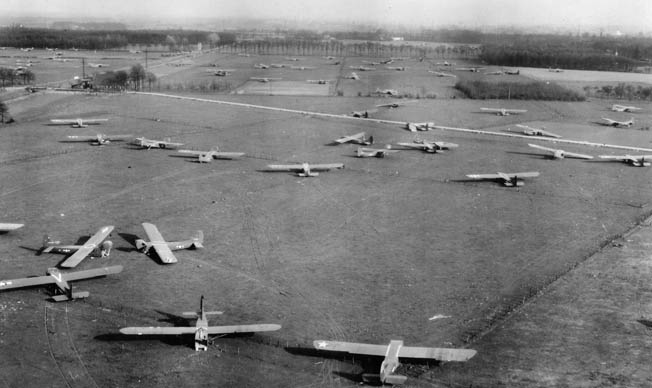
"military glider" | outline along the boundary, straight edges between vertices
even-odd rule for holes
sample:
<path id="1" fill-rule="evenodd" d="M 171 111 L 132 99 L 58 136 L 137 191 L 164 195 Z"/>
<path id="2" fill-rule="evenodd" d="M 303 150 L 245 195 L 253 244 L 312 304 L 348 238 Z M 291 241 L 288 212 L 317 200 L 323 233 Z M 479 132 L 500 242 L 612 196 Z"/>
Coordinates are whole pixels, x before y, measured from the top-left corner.
<path id="1" fill-rule="evenodd" d="M 517 109 L 494 108 L 483 108 L 485 107 L 479 109 L 484 112 L 486 112 L 495 113 L 496 115 L 503 116 L 507 116 L 513 114 L 518 114 L 527 112 L 527 110 Z"/>
<path id="2" fill-rule="evenodd" d="M 408 122 L 407 124 L 406 122 L 405 128 L 411 131 L 411 132 L 422 131 L 427 131 L 435 128 L 435 124 L 434 122 L 430 122 L 412 123 Z"/>
<path id="3" fill-rule="evenodd" d="M 172 242 L 166 242 L 158 230 L 156 226 L 150 223 L 141 223 L 150 241 L 146 241 L 142 239 L 136 239 L 135 244 L 137 249 L 146 254 L 150 254 L 152 247 L 160 259 L 162 263 L 167 264 L 176 263 L 177 259 L 172 252 L 174 250 L 203 248 L 203 233 L 199 229 L 194 236 L 187 240 Z"/>
<path id="4" fill-rule="evenodd" d="M 0 223 L 0 232 L 6 232 L 15 230 L 20 228 L 24 226 L 24 224 L 10 223 Z"/>
<path id="5" fill-rule="evenodd" d="M 51 298 L 56 302 L 85 298 L 89 296 L 89 292 L 85 291 L 81 292 L 73 292 L 71 281 L 81 280 L 104 276 L 121 272 L 123 267 L 119 265 L 115 266 L 72 272 L 62 272 L 56 268 L 48 268 L 46 276 L 41 276 L 7 280 L 0 280 L 0 291 L 11 289 L 35 286 L 49 284 L 56 284 L 57 290 Z"/>
<path id="6" fill-rule="evenodd" d="M 256 64 L 255 63 L 254 68 L 259 69 L 268 69 L 269 67 L 270 66 L 265 64 L 259 63 L 261 64 Z"/>
<path id="7" fill-rule="evenodd" d="M 555 149 L 537 145 L 533 144 L 528 144 L 528 146 L 548 152 L 550 156 L 554 159 L 574 158 L 583 159 L 593 159 L 593 156 L 583 154 L 568 152 L 561 149 Z"/>
<path id="8" fill-rule="evenodd" d="M 393 89 L 376 89 L 375 93 L 384 95 L 395 96 L 399 94 L 399 93 L 397 90 Z"/>
<path id="9" fill-rule="evenodd" d="M 636 167 L 647 167 L 651 165 L 652 159 L 652 155 L 615 155 L 617 156 L 611 155 L 600 155 L 599 158 L 604 159 L 610 160 L 619 161 L 629 164 Z"/>
<path id="10" fill-rule="evenodd" d="M 377 70 L 374 68 L 362 66 L 349 66 L 350 69 L 352 69 L 360 71 L 372 71 Z"/>
<path id="11" fill-rule="evenodd" d="M 418 102 L 415 100 L 408 100 L 410 101 L 398 102 L 394 102 L 383 104 L 376 105 L 376 107 L 399 108 L 398 107 L 409 105 L 407 104 Z"/>
<path id="12" fill-rule="evenodd" d="M 436 141 L 419 140 L 415 140 L 411 143 L 397 143 L 399 145 L 410 148 L 423 150 L 423 151 L 431 153 L 435 153 L 439 151 L 450 149 L 458 147 L 459 144 Z"/>
<path id="13" fill-rule="evenodd" d="M 222 77 L 230 75 L 231 73 L 235 71 L 235 69 L 216 69 L 212 70 L 208 70 L 208 72 L 213 74 L 213 75 Z"/>
<path id="14" fill-rule="evenodd" d="M 523 178 L 539 177 L 540 173 L 538 172 L 529 172 L 507 173 L 499 172 L 495 174 L 471 174 L 466 176 L 472 179 L 483 180 L 496 180 L 502 182 L 505 186 L 510 187 L 519 187 L 524 185 Z"/>
<path id="15" fill-rule="evenodd" d="M 94 136 L 90 135 L 73 135 L 67 136 L 67 142 L 90 142 L 91 145 L 105 145 L 110 143 L 114 141 L 123 141 L 127 139 L 132 137 L 132 135 L 114 135 L 98 134 Z"/>
<path id="16" fill-rule="evenodd" d="M 291 66 L 290 69 L 295 70 L 311 70 L 316 69 L 315 67 L 305 66 Z"/>
<path id="17" fill-rule="evenodd" d="M 239 157 L 244 155 L 244 153 L 238 152 L 223 152 L 218 150 L 220 149 L 216 146 L 209 151 L 183 150 L 180 150 L 177 152 L 187 154 L 193 156 L 197 156 L 200 163 L 210 162 L 214 159 L 231 159 Z"/>
<path id="18" fill-rule="evenodd" d="M 302 163 L 300 164 L 278 165 L 268 165 L 268 168 L 272 171 L 289 171 L 296 172 L 297 176 L 304 177 L 315 177 L 319 175 L 318 173 L 312 171 L 328 171 L 332 169 L 340 169 L 344 168 L 344 164 L 340 163 L 322 164 L 316 164 Z"/>
<path id="19" fill-rule="evenodd" d="M 345 78 L 349 79 L 358 80 L 360 79 L 358 75 L 354 72 L 351 73 L 351 74 L 345 77 Z"/>
<path id="20" fill-rule="evenodd" d="M 163 149 L 173 147 L 178 147 L 184 145 L 181 143 L 171 142 L 169 138 L 165 140 L 155 140 L 149 139 L 142 137 L 138 137 L 140 138 L 136 138 L 134 144 L 139 146 L 142 148 L 147 148 L 148 150 L 154 148 L 159 148 Z"/>
<path id="21" fill-rule="evenodd" d="M 209 335 L 223 335 L 237 333 L 248 333 L 274 331 L 278 330 L 282 327 L 277 324 L 256 324 L 242 325 L 220 326 L 208 326 L 208 317 L 223 314 L 219 311 L 204 311 L 204 297 L 202 296 L 200 300 L 200 310 L 197 312 L 183 312 L 182 315 L 188 319 L 193 318 L 197 319 L 195 326 L 171 327 L 128 327 L 119 329 L 121 333 L 127 335 L 178 335 L 195 334 L 195 351 L 207 351 L 210 340 Z"/>
<path id="22" fill-rule="evenodd" d="M 386 69 L 391 70 L 400 71 L 404 71 L 408 68 L 407 67 L 399 66 L 396 67 L 388 66 L 387 65 Z"/>
<path id="23" fill-rule="evenodd" d="M 89 119 L 77 118 L 75 119 L 50 119 L 51 123 L 55 125 L 70 125 L 75 128 L 83 128 L 89 125 L 96 125 L 109 120 L 105 118 Z"/>
<path id="24" fill-rule="evenodd" d="M 357 118 L 368 118 L 369 116 L 369 111 L 367 110 L 363 111 L 354 111 L 350 113 L 350 116 Z"/>
<path id="25" fill-rule="evenodd" d="M 516 126 L 522 129 L 523 134 L 531 136 L 539 136 L 546 137 L 561 138 L 561 136 L 545 130 L 543 129 L 536 128 L 530 127 L 526 125 L 516 124 Z"/>
<path id="26" fill-rule="evenodd" d="M 600 124 L 602 124 L 607 126 L 618 127 L 630 127 L 634 124 L 634 120 L 632 117 L 630 120 L 626 121 L 619 121 L 607 118 L 602 118 L 605 122 Z"/>
<path id="27" fill-rule="evenodd" d="M 365 132 L 361 132 L 356 134 L 342 137 L 333 141 L 340 144 L 351 143 L 363 145 L 372 145 L 374 140 L 372 135 L 367 139 Z"/>
<path id="28" fill-rule="evenodd" d="M 318 350 L 333 352 L 341 352 L 353 354 L 384 357 L 380 369 L 378 377 L 381 383 L 399 385 L 405 383 L 407 377 L 402 375 L 394 374 L 400 363 L 398 358 L 430 359 L 447 362 L 453 361 L 464 362 L 476 355 L 477 351 L 470 349 L 437 348 L 419 347 L 411 347 L 403 346 L 403 340 L 391 340 L 389 345 L 379 345 L 360 343 L 354 343 L 334 341 L 317 340 L 313 342 L 313 346 Z"/>
<path id="29" fill-rule="evenodd" d="M 357 148 L 356 152 L 356 156 L 359 158 L 368 157 L 372 157 L 383 158 L 390 153 L 395 153 L 399 150 L 392 150 L 388 144 L 387 148 L 382 149 L 368 148 L 361 147 Z"/>
<path id="30" fill-rule="evenodd" d="M 113 230 L 115 226 L 103 226 L 82 245 L 62 245 L 60 241 L 55 241 L 51 239 L 49 235 L 44 236 L 42 253 L 60 253 L 67 254 L 73 252 L 73 254 L 60 264 L 60 267 L 67 268 L 72 268 L 76 266 L 85 258 L 90 255 L 92 257 L 109 257 L 113 244 L 110 240 L 105 240 Z"/>
<path id="31" fill-rule="evenodd" d="M 622 105 L 614 104 L 611 108 L 612 111 L 623 112 L 634 112 L 642 109 L 642 108 L 631 106 L 626 106 Z"/>
<path id="32" fill-rule="evenodd" d="M 459 71 L 464 71 L 477 72 L 481 72 L 479 71 L 485 68 L 483 67 L 469 67 L 465 68 L 457 68 L 454 70 Z"/>
<path id="33" fill-rule="evenodd" d="M 264 83 L 268 83 L 273 81 L 282 80 L 282 78 L 261 77 L 260 77 L 250 77 L 250 79 L 256 81 Z"/>

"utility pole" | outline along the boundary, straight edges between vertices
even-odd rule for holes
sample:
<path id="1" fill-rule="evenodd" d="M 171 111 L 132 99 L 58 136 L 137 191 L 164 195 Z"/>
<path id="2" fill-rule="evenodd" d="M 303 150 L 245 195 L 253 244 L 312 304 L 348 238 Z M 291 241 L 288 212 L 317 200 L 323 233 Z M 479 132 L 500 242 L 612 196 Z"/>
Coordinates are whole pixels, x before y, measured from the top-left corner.
<path id="1" fill-rule="evenodd" d="M 145 49 L 145 69 L 147 72 L 148 68 L 148 51 L 149 50 Z"/>
<path id="2" fill-rule="evenodd" d="M 85 79 L 86 78 L 85 73 L 85 59 L 86 58 L 82 57 L 82 79 Z"/>

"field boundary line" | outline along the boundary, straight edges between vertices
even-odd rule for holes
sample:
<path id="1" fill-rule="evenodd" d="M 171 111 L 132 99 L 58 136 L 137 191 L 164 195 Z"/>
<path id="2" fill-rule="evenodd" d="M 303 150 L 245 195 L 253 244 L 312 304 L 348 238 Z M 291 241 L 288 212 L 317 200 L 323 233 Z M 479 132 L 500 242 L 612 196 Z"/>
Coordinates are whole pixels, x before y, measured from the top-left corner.
<path id="1" fill-rule="evenodd" d="M 219 104 L 242 107 L 298 114 L 316 116 L 372 122 L 395 125 L 405 125 L 407 122 L 368 118 L 358 118 L 346 115 L 317 112 L 275 107 L 244 103 L 185 96 L 148 92 L 128 92 L 129 94 L 146 95 L 178 99 Z M 496 136 L 536 140 L 585 146 L 620 149 L 643 152 L 652 152 L 652 149 L 646 148 L 599 143 L 585 141 L 542 137 L 514 134 L 472 129 L 442 126 L 437 125 L 433 128 L 442 130 Z"/>
<path id="2" fill-rule="evenodd" d="M 652 212 L 649 212 L 637 220 L 634 225 L 622 232 L 612 236 L 605 240 L 589 254 L 570 266 L 567 270 L 556 275 L 549 281 L 538 288 L 536 292 L 523 298 L 522 302 L 508 309 L 508 311 L 493 322 L 486 328 L 470 336 L 466 343 L 468 345 L 475 344 L 507 322 L 516 318 L 516 314 L 520 312 L 527 307 L 536 303 L 545 294 L 546 294 L 569 275 L 577 271 L 582 267 L 590 260 L 600 255 L 604 254 L 606 250 L 615 248 L 614 242 L 624 239 L 648 227 L 652 224 Z M 624 244 L 628 244 L 626 240 Z"/>

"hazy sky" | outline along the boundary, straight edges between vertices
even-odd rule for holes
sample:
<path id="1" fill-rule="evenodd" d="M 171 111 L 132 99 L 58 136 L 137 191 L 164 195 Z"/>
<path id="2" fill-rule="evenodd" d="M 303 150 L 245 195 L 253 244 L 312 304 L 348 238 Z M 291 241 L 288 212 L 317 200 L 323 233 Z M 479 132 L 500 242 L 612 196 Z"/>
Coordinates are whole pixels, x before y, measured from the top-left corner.
<path id="1" fill-rule="evenodd" d="M 343 0 L 115 0 L 0 0 L 0 15 L 19 15 L 69 17 L 87 16 L 116 18 L 149 17 L 153 19 L 185 19 L 199 17 L 234 18 L 241 17 L 287 19 L 299 21 L 320 20 L 334 21 L 341 20 L 349 22 L 355 20 L 365 23 L 377 23 L 401 24 L 426 27 L 459 24 L 470 26 L 481 25 L 567 25 L 571 26 L 624 25 L 635 31 L 649 31 L 652 27 L 652 0 Z"/>

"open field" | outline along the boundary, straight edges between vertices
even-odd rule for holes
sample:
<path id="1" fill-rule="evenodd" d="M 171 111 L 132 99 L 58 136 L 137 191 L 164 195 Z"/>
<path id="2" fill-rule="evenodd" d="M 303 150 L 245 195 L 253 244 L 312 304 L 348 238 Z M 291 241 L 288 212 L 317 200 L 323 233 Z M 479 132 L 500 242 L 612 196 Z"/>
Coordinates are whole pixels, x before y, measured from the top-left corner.
<path id="1" fill-rule="evenodd" d="M 306 96 L 312 95 L 315 96 L 330 96 L 330 84 L 312 84 L 305 81 L 281 81 L 261 82 L 253 80 L 246 83 L 235 92 L 239 94 L 279 95 Z"/>
<path id="2" fill-rule="evenodd" d="M 564 69 L 562 72 L 552 72 L 544 68 L 521 68 L 521 73 L 526 76 L 545 81 L 566 82 L 606 82 L 615 83 L 619 82 L 632 83 L 641 83 L 652 84 L 652 74 L 617 72 L 592 71 Z"/>
<path id="3" fill-rule="evenodd" d="M 494 350 L 472 359 L 467 367 L 474 372 L 470 375 L 464 370 L 449 369 L 436 377 L 442 381 L 454 381 L 460 385 L 520 387 L 544 386 L 555 387 L 644 387 L 652 384 L 652 373 L 644 366 L 652 361 L 648 350 L 652 344 L 650 337 L 652 309 L 649 281 L 652 274 L 649 250 L 652 243 L 652 235 L 649 220 L 556 282 L 547 290 L 487 334 L 477 344 Z"/>
<path id="4" fill-rule="evenodd" d="M 407 345 L 475 348 L 480 354 L 462 365 L 410 364 L 402 367 L 410 386 L 576 386 L 597 375 L 589 387 L 608 380 L 622 386 L 641 386 L 651 378 L 642 372 L 623 380 L 620 365 L 594 370 L 581 356 L 589 353 L 596 362 L 608 362 L 595 353 L 627 357 L 619 348 L 647 341 L 645 324 L 627 323 L 629 337 L 617 333 L 624 326 L 594 323 L 602 318 L 584 307 L 614 297 L 608 317 L 618 319 L 620 305 L 630 318 L 644 300 L 645 288 L 635 302 L 612 289 L 607 277 L 587 277 L 581 272 L 608 273 L 623 283 L 645 284 L 646 263 L 635 262 L 640 273 L 594 257 L 577 266 L 650 213 L 651 171 L 611 162 L 550 161 L 526 146 L 530 140 L 482 136 L 446 131 L 412 133 L 397 126 L 362 120 L 330 118 L 144 95 L 76 95 L 45 92 L 8 104 L 16 122 L 0 131 L 2 222 L 25 222 L 25 228 L 0 237 L 0 259 L 3 279 L 40 274 L 63 259 L 62 255 L 36 254 L 45 233 L 71 243 L 105 225 L 115 225 L 111 258 L 83 261 L 80 269 L 123 264 L 123 274 L 77 284 L 92 295 L 85 301 L 54 305 L 41 288 L 0 293 L 0 379 L 6 386 L 99 387 L 222 386 L 355 386 L 362 371 L 373 373 L 378 364 L 363 358 L 324 358 L 307 349 L 314 338 L 379 343 L 402 337 Z M 636 129 L 652 120 L 650 111 L 637 112 L 635 128 L 617 129 L 594 124 L 599 117 L 629 118 L 629 114 L 607 112 L 610 101 L 571 103 L 512 101 L 481 102 L 458 99 L 424 99 L 397 109 L 379 109 L 372 117 L 400 121 L 435 121 L 438 125 L 504 131 L 518 123 L 541 125 L 565 138 L 650 147 L 649 132 Z M 124 326 L 175 326 L 180 312 L 196 309 L 200 295 L 206 296 L 208 308 L 226 311 L 212 324 L 279 323 L 284 327 L 275 333 L 217 339 L 207 353 L 195 353 L 190 339 L 127 338 L 117 331 Z M 120 142 L 102 147 L 60 141 L 68 134 L 94 134 L 98 132 L 179 141 L 189 148 L 247 152 L 243 159 L 199 164 L 170 150 L 141 150 Z M 387 102 L 387 98 L 355 97 L 355 86 L 342 97 L 274 96 L 222 94 L 212 98 L 268 106 L 341 114 Z M 374 136 L 380 146 L 419 138 L 457 142 L 460 148 L 436 155 L 405 149 L 384 159 L 356 159 L 353 145 L 331 146 L 333 138 L 362 131 Z M 133 249 L 134 238 L 144 236 L 141 222 L 154 222 L 168 240 L 185 238 L 200 228 L 206 237 L 204 250 L 178 252 L 179 263 L 167 267 Z M 271 162 L 343 162 L 347 168 L 309 179 L 262 171 Z M 470 182 L 464 174 L 540 170 L 541 176 L 515 191 L 493 182 Z M 417 88 L 420 75 L 384 70 L 383 77 L 369 74 L 358 90 L 384 88 L 399 84 Z M 226 56 L 218 67 L 236 67 L 234 86 L 247 82 L 252 63 L 272 61 L 258 57 Z M 348 58 L 343 69 L 309 72 L 280 69 L 250 71 L 272 77 L 283 70 L 297 81 L 350 72 Z M 107 117 L 109 123 L 82 129 L 47 125 L 50 118 Z M 196 66 L 181 67 L 169 80 L 191 80 L 211 58 L 196 58 Z M 480 113 L 480 106 L 528 109 L 527 114 L 504 117 Z M 562 332 L 570 342 L 562 365 L 555 357 Z M 432 77 L 425 89 L 446 91 L 451 80 Z M 627 359 L 633 369 L 649 365 L 649 357 L 638 354 Z M 568 151 L 596 154 L 613 151 L 566 145 Z M 558 308 L 554 298 L 585 293 L 587 301 L 566 297 Z M 406 66 L 425 72 L 428 65 L 409 60 Z M 312 66 L 323 58 L 305 58 L 300 66 Z M 451 315 L 449 319 L 429 320 L 435 314 Z M 575 322 L 561 317 L 565 312 L 575 314 Z M 531 342 L 532 335 L 551 340 Z M 548 324 L 546 312 L 557 320 Z"/>
<path id="5" fill-rule="evenodd" d="M 26 52 L 18 49 L 8 48 L 0 51 L 0 67 L 7 67 L 12 68 L 17 66 L 21 63 L 33 63 L 29 68 L 36 76 L 35 84 L 53 87 L 70 87 L 70 83 L 75 76 L 81 77 L 83 75 L 82 60 L 85 60 L 85 75 L 91 75 L 108 71 L 127 70 L 136 63 L 145 63 L 145 53 L 133 53 L 126 51 L 111 51 L 67 50 L 53 51 L 38 49 Z M 158 75 L 165 75 L 181 70 L 172 64 L 192 62 L 192 58 L 186 56 L 162 57 L 160 53 L 148 53 L 148 63 L 154 73 Z M 51 59 L 58 52 L 62 52 L 61 58 L 55 60 Z M 103 67 L 93 67 L 99 64 Z"/>
<path id="6" fill-rule="evenodd" d="M 162 91 L 178 85 L 196 83 L 209 83 L 213 80 L 230 84 L 232 92 L 246 94 L 251 77 L 281 78 L 285 82 L 303 83 L 309 80 L 327 80 L 330 86 L 329 91 L 330 95 L 355 96 L 367 96 L 374 93 L 377 89 L 397 89 L 401 95 L 446 98 L 462 95 L 452 87 L 456 79 L 445 77 L 437 77 L 426 71 L 438 69 L 431 62 L 408 59 L 385 65 L 377 65 L 373 71 L 359 71 L 359 66 L 372 67 L 367 62 L 380 60 L 376 58 L 357 57 L 329 59 L 321 57 L 298 56 L 299 61 L 291 61 L 284 55 L 252 55 L 248 57 L 229 54 L 208 53 L 192 59 L 194 64 L 180 68 L 162 65 L 152 71 L 160 78 L 157 84 Z M 225 77 L 216 77 L 210 73 L 215 69 L 236 70 Z M 353 71 L 361 78 L 358 80 L 346 79 Z M 170 69 L 183 69 L 174 73 L 166 74 L 161 71 Z M 386 67 L 407 67 L 406 71 L 396 71 Z M 269 65 L 269 69 L 258 69 L 254 67 L 260 64 Z M 292 69 L 292 66 L 311 68 L 315 69 L 298 70 Z M 272 86 L 272 93 L 283 95 L 286 93 L 275 93 Z M 256 89 L 253 94 L 261 94 Z M 272 67 L 272 64 L 284 67 Z M 262 88 L 270 88 L 267 84 Z"/>

